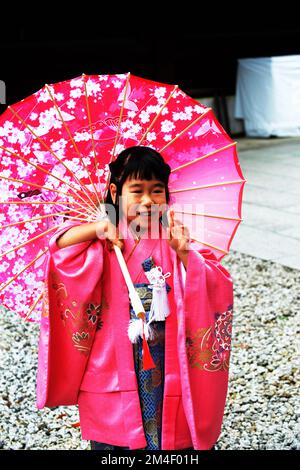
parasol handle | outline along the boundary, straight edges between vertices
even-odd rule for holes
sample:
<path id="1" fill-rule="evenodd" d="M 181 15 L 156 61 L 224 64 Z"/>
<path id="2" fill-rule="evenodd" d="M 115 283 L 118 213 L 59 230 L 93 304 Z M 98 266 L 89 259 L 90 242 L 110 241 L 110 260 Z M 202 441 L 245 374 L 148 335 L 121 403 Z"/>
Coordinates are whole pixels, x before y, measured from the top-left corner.
<path id="1" fill-rule="evenodd" d="M 134 286 L 131 278 L 121 250 L 118 246 L 114 244 L 114 249 L 121 269 L 126 283 L 128 288 L 130 300 L 131 300 L 132 307 L 137 317 L 140 316 L 137 314 L 144 313 L 145 315 L 145 311 L 143 305 L 139 296 Z"/>

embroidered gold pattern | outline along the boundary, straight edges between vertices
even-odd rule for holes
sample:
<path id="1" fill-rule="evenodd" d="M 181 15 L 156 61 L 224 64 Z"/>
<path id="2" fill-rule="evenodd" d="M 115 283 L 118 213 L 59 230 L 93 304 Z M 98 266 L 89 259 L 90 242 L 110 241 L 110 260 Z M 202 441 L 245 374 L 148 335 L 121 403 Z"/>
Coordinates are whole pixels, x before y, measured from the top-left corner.
<path id="1" fill-rule="evenodd" d="M 76 348 L 81 352 L 85 353 L 89 351 L 89 333 L 84 333 L 86 332 L 79 333 L 77 332 L 72 335 L 72 339 Z M 86 343 L 86 347 L 85 345 Z"/>
<path id="2" fill-rule="evenodd" d="M 232 325 L 233 307 L 231 304 L 224 313 L 215 313 L 215 321 L 213 325 L 207 328 L 198 328 L 194 333 L 189 329 L 186 330 L 186 347 L 188 362 L 191 367 L 212 372 L 229 369 L 230 350 L 232 331 Z"/>
<path id="3" fill-rule="evenodd" d="M 85 355 L 89 355 L 93 342 L 96 329 L 101 329 L 103 325 L 103 322 L 101 318 L 101 306 L 94 302 L 83 303 L 71 298 L 64 283 L 61 281 L 56 273 L 52 272 L 51 275 L 51 288 L 53 289 L 55 302 L 57 308 L 63 325 L 71 340 L 74 347 L 81 353 Z"/>

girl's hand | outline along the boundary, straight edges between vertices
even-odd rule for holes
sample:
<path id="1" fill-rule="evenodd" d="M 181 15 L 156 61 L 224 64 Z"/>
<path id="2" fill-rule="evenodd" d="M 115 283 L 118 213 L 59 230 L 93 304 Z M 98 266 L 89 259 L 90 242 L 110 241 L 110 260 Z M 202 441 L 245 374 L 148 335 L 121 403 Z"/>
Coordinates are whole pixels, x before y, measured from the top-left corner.
<path id="1" fill-rule="evenodd" d="M 121 234 L 118 227 L 117 227 L 109 221 L 107 219 L 107 223 L 104 229 L 104 236 L 106 239 L 107 247 L 110 252 L 114 249 L 113 244 L 117 245 L 122 251 L 124 248 L 124 241 L 122 236 L 120 237 Z"/>
<path id="2" fill-rule="evenodd" d="M 70 228 L 56 239 L 57 247 L 62 248 L 86 241 L 93 240 L 97 238 L 102 239 L 107 239 L 107 246 L 110 252 L 113 248 L 113 243 L 119 246 L 122 251 L 124 247 L 124 241 L 118 238 L 120 235 L 118 229 L 108 220 L 101 220 L 103 221 L 84 223 L 86 224 L 80 224 L 77 226 Z"/>
<path id="3" fill-rule="evenodd" d="M 167 214 L 169 227 L 167 227 L 167 231 L 168 241 L 169 245 L 175 250 L 179 257 L 183 260 L 184 264 L 185 264 L 184 260 L 187 260 L 187 256 L 189 248 L 190 240 L 190 236 L 188 228 L 179 221 L 174 218 L 174 210 L 170 209 Z"/>

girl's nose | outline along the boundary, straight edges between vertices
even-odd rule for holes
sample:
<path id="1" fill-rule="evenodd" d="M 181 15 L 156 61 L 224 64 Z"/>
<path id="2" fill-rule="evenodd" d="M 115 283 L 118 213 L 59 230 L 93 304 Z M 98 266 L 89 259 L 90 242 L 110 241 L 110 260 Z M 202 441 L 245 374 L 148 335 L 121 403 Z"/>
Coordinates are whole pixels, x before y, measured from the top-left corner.
<path id="1" fill-rule="evenodd" d="M 150 196 L 151 195 L 145 194 L 144 193 L 141 201 L 144 206 L 151 206 L 153 202 Z"/>

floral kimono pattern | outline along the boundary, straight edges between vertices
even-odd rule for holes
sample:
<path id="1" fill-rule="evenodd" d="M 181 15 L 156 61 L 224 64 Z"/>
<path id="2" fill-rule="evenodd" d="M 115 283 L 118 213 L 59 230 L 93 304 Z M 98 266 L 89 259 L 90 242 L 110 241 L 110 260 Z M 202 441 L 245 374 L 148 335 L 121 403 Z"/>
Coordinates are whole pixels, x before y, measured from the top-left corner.
<path id="1" fill-rule="evenodd" d="M 233 283 L 230 275 L 209 249 L 196 250 L 191 246 L 184 282 L 181 273 L 181 261 L 162 236 L 157 240 L 146 239 L 136 246 L 134 238 L 129 235 L 125 240 L 124 256 L 131 276 L 140 294 L 147 315 L 151 301 L 148 277 L 140 262 L 151 257 L 161 266 L 164 273 L 170 272 L 168 297 L 170 310 L 165 322 L 156 322 L 157 336 L 149 348 L 157 368 L 141 371 L 141 351 L 138 344 L 132 344 L 128 339 L 128 325 L 132 313 L 126 284 L 115 253 L 106 250 L 102 240 L 87 241 L 59 249 L 56 243 L 57 237 L 71 226 L 79 224 L 75 222 L 63 225 L 49 241 L 49 255 L 47 265 L 47 280 L 40 331 L 37 384 L 37 408 L 74 405 L 78 404 L 82 439 L 134 449 L 152 449 L 171 450 L 191 448 L 198 450 L 210 450 L 220 435 L 227 390 L 233 307 Z M 134 248 L 133 256 L 128 258 Z"/>

